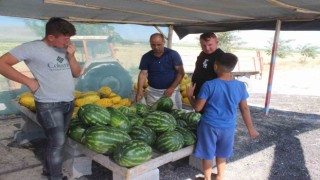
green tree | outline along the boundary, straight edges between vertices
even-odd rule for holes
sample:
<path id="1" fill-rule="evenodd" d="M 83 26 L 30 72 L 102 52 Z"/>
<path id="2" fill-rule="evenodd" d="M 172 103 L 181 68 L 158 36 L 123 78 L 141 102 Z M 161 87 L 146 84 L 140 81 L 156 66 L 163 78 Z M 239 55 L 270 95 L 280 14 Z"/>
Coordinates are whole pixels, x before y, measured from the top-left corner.
<path id="1" fill-rule="evenodd" d="M 42 20 L 25 20 L 26 25 L 35 32 L 36 35 L 40 37 L 44 37 L 45 35 L 45 24 L 46 22 Z"/>
<path id="2" fill-rule="evenodd" d="M 291 45 L 290 47 L 290 42 L 295 41 L 291 39 L 287 40 L 283 40 L 279 39 L 277 51 L 277 57 L 284 58 L 288 56 L 289 55 L 291 55 L 292 49 Z M 269 46 L 266 46 L 266 52 L 269 56 L 270 55 L 272 54 L 273 40 L 273 39 L 272 39 L 268 41 Z"/>
<path id="3" fill-rule="evenodd" d="M 231 52 L 231 50 L 236 48 L 238 47 L 240 38 L 234 34 L 236 33 L 234 32 L 231 31 L 227 32 L 223 32 L 215 33 L 219 42 L 219 48 L 226 52 Z"/>
<path id="4" fill-rule="evenodd" d="M 231 31 L 227 32 L 223 32 L 215 33 L 219 42 L 218 46 L 224 51 L 227 52 L 231 52 L 231 50 L 237 48 L 241 42 L 239 37 L 235 35 L 235 31 Z M 196 38 L 199 43 L 199 37 Z"/>
<path id="5" fill-rule="evenodd" d="M 311 58 L 313 59 L 317 57 L 317 55 L 319 47 L 317 46 L 313 46 L 309 44 L 304 44 L 306 45 L 300 46 L 298 48 L 299 53 L 303 56 L 302 57 L 301 62 L 304 63 L 307 61 L 307 58 Z"/>

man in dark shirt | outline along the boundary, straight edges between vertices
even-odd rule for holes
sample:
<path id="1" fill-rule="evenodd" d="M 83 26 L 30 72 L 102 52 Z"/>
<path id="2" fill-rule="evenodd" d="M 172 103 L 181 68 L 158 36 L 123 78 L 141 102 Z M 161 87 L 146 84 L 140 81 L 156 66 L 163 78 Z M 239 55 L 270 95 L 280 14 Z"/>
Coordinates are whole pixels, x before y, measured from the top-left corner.
<path id="1" fill-rule="evenodd" d="M 180 82 L 184 75 L 184 70 L 182 61 L 180 55 L 175 51 L 171 49 L 164 47 L 165 41 L 164 37 L 161 33 L 156 33 L 150 36 L 150 43 L 152 50 L 146 53 L 142 56 L 139 68 L 141 70 L 139 74 L 138 81 L 138 89 L 135 100 L 138 101 L 143 97 L 143 86 L 148 78 L 148 85 L 146 103 L 149 105 L 151 105 L 157 101 L 161 96 L 165 96 L 170 97 L 173 101 L 175 109 L 181 109 L 182 105 L 180 93 Z"/>
<path id="2" fill-rule="evenodd" d="M 205 81 L 210 80 L 217 78 L 217 74 L 215 73 L 213 69 L 215 60 L 221 57 L 221 56 L 224 52 L 219 48 L 218 47 L 218 41 L 216 35 L 213 33 L 204 33 L 200 35 L 200 43 L 202 50 L 198 57 L 195 65 L 195 69 L 193 73 L 192 80 L 193 83 L 197 83 L 194 92 L 194 96 L 197 97 L 201 87 Z"/>

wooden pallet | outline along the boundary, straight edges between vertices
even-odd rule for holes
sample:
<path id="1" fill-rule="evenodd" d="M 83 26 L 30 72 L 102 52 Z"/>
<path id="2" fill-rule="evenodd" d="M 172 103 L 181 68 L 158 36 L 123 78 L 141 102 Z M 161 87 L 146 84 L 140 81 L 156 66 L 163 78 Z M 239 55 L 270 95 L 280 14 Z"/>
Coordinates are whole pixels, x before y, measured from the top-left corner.
<path id="1" fill-rule="evenodd" d="M 111 157 L 100 154 L 95 152 L 88 149 L 83 145 L 75 142 L 72 143 L 76 143 L 78 148 L 77 150 L 81 152 L 85 155 L 113 172 L 113 178 L 118 177 L 117 179 L 133 179 L 139 177 L 143 177 L 144 174 L 148 174 L 149 172 L 154 170 L 161 166 L 170 162 L 173 162 L 182 158 L 189 156 L 193 151 L 194 146 L 192 145 L 179 150 L 175 152 L 163 153 L 159 152 L 154 149 L 153 152 L 152 158 L 149 160 L 140 165 L 130 168 L 122 167 L 113 161 Z"/>

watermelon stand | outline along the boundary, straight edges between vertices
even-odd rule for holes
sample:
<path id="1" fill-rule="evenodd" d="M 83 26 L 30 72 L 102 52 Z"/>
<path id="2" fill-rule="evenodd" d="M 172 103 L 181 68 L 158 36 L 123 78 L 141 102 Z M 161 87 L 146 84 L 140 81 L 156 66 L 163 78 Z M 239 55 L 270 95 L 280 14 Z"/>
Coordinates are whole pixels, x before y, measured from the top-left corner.
<path id="1" fill-rule="evenodd" d="M 84 146 L 68 138 L 68 146 L 71 147 L 71 146 L 79 152 L 83 153 L 86 156 L 112 171 L 114 180 L 129 180 L 152 179 L 156 180 L 159 179 L 159 171 L 158 167 L 167 163 L 175 161 L 190 155 L 193 151 L 193 145 L 186 147 L 175 152 L 166 153 L 164 154 L 153 150 L 152 158 L 148 161 L 140 165 L 130 168 L 122 167 L 117 164 L 108 156 L 101 154 L 95 152 L 88 149 Z"/>
<path id="2" fill-rule="evenodd" d="M 63 166 L 65 173 L 68 175 L 69 179 L 73 179 L 78 178 L 82 176 L 92 174 L 91 168 L 92 166 L 92 160 L 100 164 L 104 167 L 112 171 L 113 175 L 113 180 L 145 180 L 149 179 L 158 180 L 160 179 L 159 175 L 159 171 L 158 167 L 163 165 L 183 158 L 189 156 L 189 164 L 197 169 L 201 169 L 201 161 L 193 156 L 192 154 L 194 147 L 193 145 L 184 148 L 174 152 L 164 153 L 159 152 L 154 149 L 153 151 L 152 158 L 148 161 L 140 165 L 130 168 L 122 167 L 117 164 L 108 156 L 103 155 L 90 150 L 83 145 L 72 140 L 73 139 L 68 138 L 66 143 L 65 154 L 65 160 Z M 34 139 L 41 138 L 44 136 L 40 126 L 36 120 L 36 114 L 25 107 L 20 105 L 17 100 L 13 100 L 12 103 L 19 110 L 24 121 L 25 121 L 20 130 L 14 132 L 14 140 L 21 144 L 30 142 Z"/>

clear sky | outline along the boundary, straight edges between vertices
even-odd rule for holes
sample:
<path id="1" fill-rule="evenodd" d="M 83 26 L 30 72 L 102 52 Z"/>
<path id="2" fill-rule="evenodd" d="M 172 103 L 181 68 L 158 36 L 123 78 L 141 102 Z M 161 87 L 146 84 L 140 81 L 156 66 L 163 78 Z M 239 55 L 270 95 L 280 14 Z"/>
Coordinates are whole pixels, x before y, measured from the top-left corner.
<path id="1" fill-rule="evenodd" d="M 293 40 L 291 45 L 294 47 L 301 45 L 309 44 L 311 45 L 320 47 L 320 31 L 280 31 L 280 39 L 287 40 Z M 235 34 L 242 39 L 240 40 L 246 43 L 242 46 L 249 47 L 254 47 L 263 48 L 267 45 L 269 40 L 273 40 L 274 36 L 274 31 L 251 30 L 253 31 L 236 31 Z M 158 31 L 152 26 L 133 25 L 123 24 L 114 24 L 115 29 L 121 36 L 126 37 L 133 37 L 137 39 L 149 37 L 149 35 Z M 25 26 L 24 18 L 20 18 L 0 16 L 0 23 L 2 27 L 10 26 L 14 26 L 21 27 Z M 192 34 L 185 37 L 181 40 L 174 34 L 173 41 L 175 43 L 182 43 L 193 44 L 193 43 L 197 44 L 199 34 Z M 166 33 L 166 27 L 161 29 Z M 0 27 L 0 30 L 5 29 Z M 0 36 L 3 32 L 0 32 Z"/>
<path id="2" fill-rule="evenodd" d="M 293 41 L 289 43 L 295 46 L 304 45 L 309 44 L 315 46 L 319 46 L 320 49 L 320 31 L 280 31 L 280 39 L 285 40 L 293 40 Z M 240 31 L 237 33 L 239 37 L 241 37 L 243 41 L 245 41 L 252 46 L 264 47 L 263 45 L 271 39 L 272 40 L 273 40 L 275 35 L 275 31 L 274 31 L 273 31 L 251 30 L 253 31 Z"/>
<path id="3" fill-rule="evenodd" d="M 275 31 L 255 30 L 251 30 L 249 31 L 235 31 L 235 35 L 242 39 L 240 40 L 246 43 L 242 46 L 249 47 L 264 48 L 268 45 L 268 41 L 273 41 L 275 35 Z M 294 40 L 289 43 L 294 47 L 298 47 L 300 45 L 304 45 L 309 44 L 314 46 L 318 46 L 320 49 L 320 31 L 280 31 L 280 39 L 287 40 Z M 198 41 L 200 34 L 191 34 L 181 39 L 183 40 L 179 40 L 177 36 L 174 36 L 174 42 L 184 43 L 186 44 L 190 44 Z"/>

